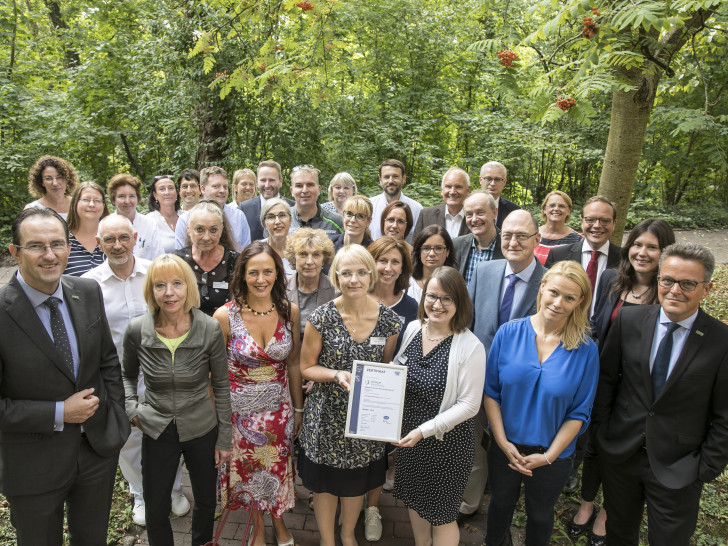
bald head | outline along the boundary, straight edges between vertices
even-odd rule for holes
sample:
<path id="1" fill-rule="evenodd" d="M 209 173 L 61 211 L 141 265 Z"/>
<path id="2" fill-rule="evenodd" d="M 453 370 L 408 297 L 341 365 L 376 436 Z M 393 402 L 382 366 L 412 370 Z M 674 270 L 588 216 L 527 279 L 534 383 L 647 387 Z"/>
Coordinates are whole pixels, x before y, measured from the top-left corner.
<path id="1" fill-rule="evenodd" d="M 117 268 L 125 266 L 133 267 L 133 249 L 136 243 L 137 235 L 133 228 L 131 221 L 127 218 L 118 214 L 112 214 L 104 218 L 100 221 L 98 229 L 97 242 L 107 257 L 111 268 L 117 275 Z"/>
<path id="2" fill-rule="evenodd" d="M 533 262 L 535 249 L 539 242 L 538 222 L 530 212 L 523 210 L 517 210 L 510 213 L 503 222 L 501 230 L 501 248 L 504 255 L 514 273 L 518 273 L 524 269 Z"/>

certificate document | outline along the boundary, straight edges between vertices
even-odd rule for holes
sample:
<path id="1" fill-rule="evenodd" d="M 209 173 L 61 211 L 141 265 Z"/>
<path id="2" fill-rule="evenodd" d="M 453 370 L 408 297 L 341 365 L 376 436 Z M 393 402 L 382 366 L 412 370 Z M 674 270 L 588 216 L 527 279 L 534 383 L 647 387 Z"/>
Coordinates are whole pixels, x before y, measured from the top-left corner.
<path id="1" fill-rule="evenodd" d="M 356 360 L 353 362 L 346 424 L 346 437 L 367 439 L 377 441 L 396 442 L 400 440 L 407 372 L 407 366 L 369 362 Z"/>

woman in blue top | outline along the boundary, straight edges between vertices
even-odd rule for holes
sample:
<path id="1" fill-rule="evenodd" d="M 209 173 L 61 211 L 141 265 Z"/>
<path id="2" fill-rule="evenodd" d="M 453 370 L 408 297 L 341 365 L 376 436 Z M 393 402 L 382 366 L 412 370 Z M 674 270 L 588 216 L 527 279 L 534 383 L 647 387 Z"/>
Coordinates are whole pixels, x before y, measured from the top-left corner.
<path id="1" fill-rule="evenodd" d="M 500 545 L 507 540 L 514 509 L 520 495 L 521 484 L 525 482 L 526 526 L 526 543 L 530 545 L 548 545 L 553 527 L 555 503 L 571 470 L 576 437 L 587 427 L 596 390 L 599 370 L 598 350 L 589 336 L 588 315 L 591 297 L 590 281 L 579 264 L 570 260 L 555 264 L 543 277 L 537 300 L 538 310 L 534 316 L 505 323 L 497 332 L 490 350 L 486 369 L 485 408 L 495 442 L 488 452 L 488 465 L 492 493 L 488 510 L 486 545 Z"/>

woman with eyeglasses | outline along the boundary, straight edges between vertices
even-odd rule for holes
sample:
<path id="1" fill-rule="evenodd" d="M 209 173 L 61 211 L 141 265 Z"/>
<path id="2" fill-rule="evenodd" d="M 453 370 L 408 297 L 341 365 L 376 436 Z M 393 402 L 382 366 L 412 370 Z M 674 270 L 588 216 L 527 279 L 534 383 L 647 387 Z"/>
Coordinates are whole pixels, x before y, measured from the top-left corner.
<path id="1" fill-rule="evenodd" d="M 357 187 L 353 176 L 346 172 L 339 172 L 331 180 L 328 189 L 328 193 L 329 201 L 321 205 L 323 209 L 343 216 L 343 207 L 345 202 L 351 197 L 357 194 Z"/>
<path id="2" fill-rule="evenodd" d="M 473 307 L 462 275 L 453 267 L 437 267 L 425 281 L 423 297 L 419 305 L 417 317 L 406 329 L 401 347 L 393 362 L 408 367 L 401 440 L 397 445 L 397 463 L 393 495 L 404 502 L 408 509 L 416 544 L 458 545 L 460 535 L 456 519 L 474 458 L 474 418 L 480 407 L 486 367 L 484 346 L 468 328 L 473 318 Z"/>
<path id="3" fill-rule="evenodd" d="M 487 517 L 486 545 L 497 545 L 508 543 L 514 510 L 520 496 L 521 486 L 525 484 L 526 512 L 526 544 L 548 546 L 553 529 L 555 504 L 571 471 L 577 436 L 585 430 L 589 422 L 599 374 L 599 358 L 596 344 L 590 339 L 588 318 L 591 296 L 591 284 L 581 265 L 572 261 L 559 261 L 544 274 L 537 298 L 537 313 L 531 316 L 506 322 L 498 329 L 488 354 L 485 387 L 485 408 L 493 438 L 487 457 L 491 494 Z"/>
<path id="4" fill-rule="evenodd" d="M 294 274 L 294 269 L 285 256 L 288 236 L 292 220 L 292 214 L 289 206 L 282 198 L 271 198 L 266 201 L 261 208 L 260 218 L 264 229 L 264 234 L 268 234 L 265 240 L 282 260 L 284 267 L 286 276 Z"/>
<path id="5" fill-rule="evenodd" d="M 658 281 L 657 277 L 662 250 L 675 242 L 675 237 L 672 229 L 666 221 L 658 219 L 647 219 L 638 223 L 630 232 L 626 242 L 622 248 L 620 265 L 617 270 L 607 269 L 600 278 L 597 291 L 598 296 L 591 322 L 593 338 L 601 348 L 611 325 L 622 307 L 637 305 L 658 303 Z M 606 511 L 603 507 L 598 514 L 594 502 L 601 483 L 601 478 L 596 451 L 590 436 L 587 444 L 583 464 L 582 476 L 581 503 L 580 508 L 566 526 L 569 537 L 576 538 L 588 533 L 590 546 L 603 546 L 606 542 Z"/>
<path id="6" fill-rule="evenodd" d="M 392 237 L 410 242 L 408 239 L 414 224 L 413 216 L 409 205 L 401 201 L 393 201 L 386 206 L 381 214 L 380 225 L 381 233 Z"/>
<path id="7" fill-rule="evenodd" d="M 544 265 L 550 251 L 554 247 L 573 244 L 582 240 L 582 236 L 565 224 L 570 218 L 573 208 L 572 201 L 568 195 L 561 191 L 555 190 L 547 194 L 541 205 L 541 216 L 545 223 L 539 229 L 540 241 L 534 252 L 534 254 L 541 264 Z"/>
<path id="8" fill-rule="evenodd" d="M 95 182 L 87 181 L 79 184 L 73 194 L 67 220 L 69 235 L 70 254 L 64 274 L 76 276 L 80 276 L 104 262 L 106 257 L 97 241 L 99 221 L 109 214 L 105 196 L 105 190 Z"/>
<path id="9" fill-rule="evenodd" d="M 344 546 L 355 546 L 354 529 L 361 509 L 364 494 L 383 485 L 385 479 L 386 463 L 384 443 L 344 437 L 352 360 L 390 362 L 401 326 L 398 316 L 387 307 L 377 302 L 370 294 L 379 277 L 373 257 L 364 247 L 354 244 L 343 247 L 335 256 L 329 274 L 332 285 L 342 292 L 340 296 L 316 309 L 310 316 L 306 325 L 301 355 L 301 372 L 304 379 L 315 381 L 305 405 L 304 421 L 300 439 L 298 467 L 304 486 L 314 493 L 314 511 L 323 546 L 335 546 L 335 517 L 339 498 L 341 502 L 341 540 Z"/>
<path id="10" fill-rule="evenodd" d="M 451 237 L 445 229 L 438 225 L 430 225 L 420 231 L 415 239 L 412 252 L 413 271 L 407 294 L 419 303 L 421 299 L 426 280 L 437 267 L 446 266 L 453 267 L 455 263 L 455 251 Z"/>
<path id="11" fill-rule="evenodd" d="M 155 177 L 150 190 L 148 205 L 149 211 L 148 218 L 152 219 L 157 225 L 157 231 L 160 241 L 162 247 L 167 254 L 176 251 L 175 236 L 175 231 L 178 217 L 180 213 L 180 199 L 173 178 L 169 175 L 161 175 Z"/>
<path id="12" fill-rule="evenodd" d="M 371 201 L 366 197 L 362 195 L 355 195 L 347 200 L 343 207 L 343 213 L 342 213 L 344 228 L 344 232 L 332 238 L 335 252 L 346 245 L 357 244 L 367 247 L 372 242 L 371 235 L 369 228 L 372 218 L 373 207 Z"/>
<path id="13" fill-rule="evenodd" d="M 186 246 L 174 252 L 188 264 L 194 272 L 200 296 L 200 310 L 212 317 L 215 311 L 230 300 L 230 285 L 232 281 L 234 269 L 239 255 L 234 249 L 234 244 L 224 215 L 218 203 L 213 200 L 203 199 L 188 213 Z"/>
<path id="14" fill-rule="evenodd" d="M 76 171 L 70 163 L 59 157 L 46 155 L 39 158 L 30 169 L 28 179 L 28 192 L 38 199 L 26 205 L 25 208 L 32 207 L 44 207 L 53 210 L 66 220 L 71 207 L 71 197 L 79 181 Z"/>

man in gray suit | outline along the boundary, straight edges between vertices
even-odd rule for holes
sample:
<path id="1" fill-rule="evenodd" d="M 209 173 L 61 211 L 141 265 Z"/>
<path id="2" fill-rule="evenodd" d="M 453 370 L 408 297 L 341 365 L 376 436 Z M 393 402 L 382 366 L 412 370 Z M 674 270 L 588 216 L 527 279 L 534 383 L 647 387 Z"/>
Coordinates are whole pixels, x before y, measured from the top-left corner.
<path id="1" fill-rule="evenodd" d="M 526 210 L 517 210 L 510 213 L 504 220 L 501 235 L 501 247 L 505 260 L 486 261 L 478 265 L 469 286 L 469 291 L 477 311 L 471 329 L 484 345 L 487 353 L 499 326 L 507 321 L 532 315 L 536 312 L 536 300 L 541 281 L 546 269 L 540 265 L 533 255 L 539 240 L 537 220 Z M 487 421 L 482 407 L 475 419 L 475 454 L 474 463 L 460 509 L 460 522 L 476 513 L 482 497 L 487 478 L 486 452 L 481 444 Z"/>
<path id="2" fill-rule="evenodd" d="M 465 170 L 454 167 L 446 172 L 442 179 L 441 192 L 443 203 L 423 209 L 418 217 L 415 225 L 413 239 L 425 227 L 435 224 L 445 228 L 452 238 L 467 234 L 469 230 L 465 221 L 463 203 L 469 192 L 469 175 Z"/>
<path id="3" fill-rule="evenodd" d="M 480 262 L 500 259 L 504 257 L 501 250 L 499 231 L 496 227 L 494 222 L 497 210 L 495 200 L 489 194 L 482 190 L 477 190 L 469 195 L 464 202 L 465 221 L 471 233 L 457 237 L 453 241 L 454 250 L 458 269 L 463 276 L 467 284 L 469 284 L 476 268 Z"/>

